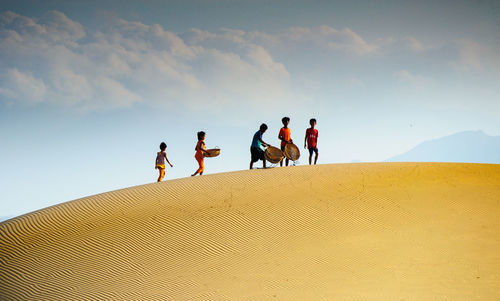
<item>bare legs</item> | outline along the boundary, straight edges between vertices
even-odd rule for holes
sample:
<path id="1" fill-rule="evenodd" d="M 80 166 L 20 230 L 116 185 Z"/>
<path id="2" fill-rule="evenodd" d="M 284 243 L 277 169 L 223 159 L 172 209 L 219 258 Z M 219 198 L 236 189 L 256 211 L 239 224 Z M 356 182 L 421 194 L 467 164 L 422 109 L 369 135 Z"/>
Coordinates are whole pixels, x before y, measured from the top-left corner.
<path id="1" fill-rule="evenodd" d="M 285 159 L 280 162 L 280 167 L 284 166 L 283 165 L 283 161 L 285 161 L 285 165 L 288 166 L 289 164 L 289 159 L 285 158 L 287 159 Z"/>
<path id="2" fill-rule="evenodd" d="M 198 170 L 193 174 L 190 176 L 196 176 L 198 173 L 200 176 L 203 175 L 203 171 L 199 172 Z"/>
<path id="3" fill-rule="evenodd" d="M 316 165 L 318 157 L 318 153 L 315 153 L 314 164 L 315 165 Z M 309 165 L 311 165 L 312 161 L 312 153 L 310 153 L 309 158 Z"/>
<path id="4" fill-rule="evenodd" d="M 254 163 L 251 159 L 250 166 L 250 170 L 253 169 L 253 165 Z M 263 167 L 265 170 L 266 166 L 266 160 L 262 160 L 263 162 Z"/>

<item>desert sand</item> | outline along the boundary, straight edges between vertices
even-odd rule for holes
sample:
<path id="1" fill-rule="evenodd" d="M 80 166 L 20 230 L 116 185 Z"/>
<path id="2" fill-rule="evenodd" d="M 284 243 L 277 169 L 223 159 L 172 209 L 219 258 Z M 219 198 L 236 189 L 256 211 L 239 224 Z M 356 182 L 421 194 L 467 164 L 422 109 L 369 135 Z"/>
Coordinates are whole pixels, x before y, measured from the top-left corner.
<path id="1" fill-rule="evenodd" d="M 96 195 L 64 203 L 0 223 L 0 300 L 77 300 L 95 299 L 118 300 L 350 300 L 500 300 L 500 165 L 423 163 L 372 163 L 302 166 L 232 172 L 149 184 Z"/>

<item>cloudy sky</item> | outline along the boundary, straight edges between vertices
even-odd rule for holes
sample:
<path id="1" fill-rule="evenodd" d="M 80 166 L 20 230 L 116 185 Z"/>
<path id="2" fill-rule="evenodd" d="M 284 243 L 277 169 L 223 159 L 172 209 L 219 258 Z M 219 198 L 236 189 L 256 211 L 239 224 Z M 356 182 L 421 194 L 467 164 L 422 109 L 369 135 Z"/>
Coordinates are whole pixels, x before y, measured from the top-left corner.
<path id="1" fill-rule="evenodd" d="M 0 5 L 0 164 L 0 216 L 13 216 L 84 196 L 156 181 L 154 158 L 160 142 L 166 141 L 168 155 L 175 167 L 166 171 L 166 179 L 186 177 L 197 168 L 193 157 L 197 130 L 207 131 L 207 147 L 222 147 L 221 157 L 206 160 L 206 174 L 248 168 L 251 137 L 263 121 L 270 126 L 263 140 L 277 145 L 281 117 L 290 116 L 292 137 L 301 146 L 310 117 L 318 119 L 320 163 L 340 163 L 356 161 L 381 161 L 406 151 L 423 141 L 467 130 L 481 130 L 490 135 L 500 134 L 500 1 L 288 1 L 274 0 L 260 1 L 214 0 L 182 1 L 67 1 L 4 0 Z"/>

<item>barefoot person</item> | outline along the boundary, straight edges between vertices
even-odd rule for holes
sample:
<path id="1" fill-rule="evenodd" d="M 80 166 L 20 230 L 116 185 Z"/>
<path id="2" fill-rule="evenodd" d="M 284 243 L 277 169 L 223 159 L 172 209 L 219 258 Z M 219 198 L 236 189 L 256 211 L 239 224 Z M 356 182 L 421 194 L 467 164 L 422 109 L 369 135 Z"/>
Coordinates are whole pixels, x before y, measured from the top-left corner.
<path id="1" fill-rule="evenodd" d="M 283 126 L 280 130 L 278 137 L 281 141 L 281 150 L 284 151 L 285 149 L 286 144 L 290 143 L 294 143 L 293 142 L 291 138 L 291 132 L 288 126 L 290 119 L 289 117 L 283 117 L 282 120 Z M 286 166 L 290 165 L 289 164 L 289 160 L 290 159 L 286 158 Z M 280 163 L 280 166 L 284 165 L 283 164 L 283 159 Z"/>
<path id="2" fill-rule="evenodd" d="M 262 136 L 266 131 L 268 129 L 267 125 L 263 123 L 262 125 L 261 123 L 260 129 L 255 133 L 253 137 L 252 142 L 250 149 L 251 155 L 250 169 L 254 168 L 253 167 L 254 162 L 261 160 L 263 161 L 263 168 L 266 168 L 266 161 L 264 156 L 264 152 L 261 147 L 261 145 L 266 146 L 270 146 L 270 145 L 262 140 Z"/>
<path id="3" fill-rule="evenodd" d="M 161 182 L 165 175 L 165 159 L 172 168 L 173 166 L 169 161 L 167 157 L 167 155 L 165 151 L 167 146 L 165 142 L 160 143 L 160 148 L 161 152 L 158 152 L 157 155 L 155 162 L 155 169 L 159 169 L 159 176 L 157 180 L 157 182 Z"/>
<path id="4" fill-rule="evenodd" d="M 316 119 L 312 118 L 311 120 L 310 118 L 310 125 L 311 127 L 306 130 L 304 144 L 304 148 L 306 148 L 306 141 L 307 143 L 307 147 L 309 151 L 309 165 L 311 165 L 313 152 L 315 153 L 314 165 L 315 163 L 315 166 L 318 158 L 318 150 L 317 145 L 318 131 L 319 130 L 315 129 L 316 123 Z"/>
<path id="5" fill-rule="evenodd" d="M 204 158 L 203 153 L 208 154 L 208 153 L 205 149 L 205 144 L 204 140 L 206 135 L 205 132 L 201 131 L 197 133 L 197 135 L 198 141 L 195 148 L 196 152 L 195 155 L 195 159 L 197 160 L 199 167 L 194 174 L 190 175 L 193 176 L 198 175 L 196 174 L 202 175 L 204 171 Z"/>

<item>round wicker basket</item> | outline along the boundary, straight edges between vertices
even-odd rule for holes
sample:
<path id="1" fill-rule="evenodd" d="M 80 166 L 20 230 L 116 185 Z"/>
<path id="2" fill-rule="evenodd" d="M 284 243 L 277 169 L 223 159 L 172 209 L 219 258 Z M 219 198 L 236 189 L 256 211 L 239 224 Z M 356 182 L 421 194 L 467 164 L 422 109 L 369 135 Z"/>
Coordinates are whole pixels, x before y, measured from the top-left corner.
<path id="1" fill-rule="evenodd" d="M 286 158 L 292 161 L 296 161 L 299 159 L 300 155 L 300 151 L 298 147 L 295 144 L 291 143 L 286 144 L 286 145 L 283 153 Z"/>
<path id="2" fill-rule="evenodd" d="M 266 148 L 264 155 L 267 161 L 274 164 L 279 163 L 284 157 L 283 152 L 278 148 L 271 146 L 270 146 Z"/>
<path id="3" fill-rule="evenodd" d="M 213 148 L 215 149 L 207 149 L 208 155 L 207 153 L 203 153 L 203 156 L 206 157 L 215 157 L 219 155 L 221 150 L 217 148 Z"/>

